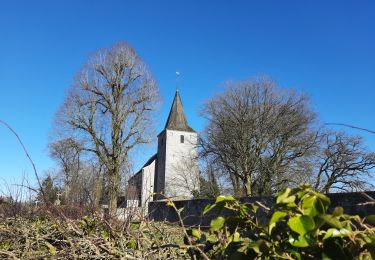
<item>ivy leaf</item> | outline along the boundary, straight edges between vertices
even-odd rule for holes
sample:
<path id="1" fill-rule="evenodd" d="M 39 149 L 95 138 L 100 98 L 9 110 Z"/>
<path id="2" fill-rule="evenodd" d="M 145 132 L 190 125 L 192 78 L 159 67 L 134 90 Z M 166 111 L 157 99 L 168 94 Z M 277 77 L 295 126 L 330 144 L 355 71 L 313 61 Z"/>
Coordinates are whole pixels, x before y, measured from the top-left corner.
<path id="1" fill-rule="evenodd" d="M 324 205 L 325 209 L 326 210 L 331 203 L 331 200 L 325 195 L 320 193 L 316 193 L 316 195 L 322 203 Z"/>
<path id="2" fill-rule="evenodd" d="M 324 214 L 325 212 L 324 206 L 320 199 L 316 196 L 311 196 L 304 198 L 302 202 L 302 207 L 304 214 L 308 215 L 312 217 L 313 217 L 319 214 Z"/>
<path id="3" fill-rule="evenodd" d="M 333 228 L 329 228 L 331 229 L 328 229 L 324 237 L 323 236 L 323 240 L 325 240 L 332 237 L 345 237 L 349 235 L 350 235 L 351 232 L 348 230 L 343 228 L 339 230 L 340 229 Z"/>
<path id="4" fill-rule="evenodd" d="M 325 240 L 331 237 L 337 237 L 341 235 L 340 231 L 339 230 L 334 228 L 329 228 L 331 229 L 328 229 L 324 237 L 323 236 L 323 240 Z"/>
<path id="5" fill-rule="evenodd" d="M 216 217 L 218 218 L 212 220 L 210 224 L 210 227 L 212 231 L 220 230 L 224 225 L 225 221 L 225 218 L 218 216 L 220 217 Z"/>
<path id="6" fill-rule="evenodd" d="M 276 225 L 276 224 L 279 220 L 287 215 L 285 212 L 277 211 L 275 212 L 274 212 L 269 223 L 269 233 L 270 235 L 272 230 Z"/>
<path id="7" fill-rule="evenodd" d="M 290 250 L 290 252 L 294 258 L 292 259 L 301 260 L 302 258 L 301 257 L 301 253 L 299 253 L 299 252 L 294 250 Z"/>
<path id="8" fill-rule="evenodd" d="M 277 195 L 276 204 L 283 203 L 283 204 L 287 204 L 291 202 L 294 202 L 295 198 L 295 196 L 289 196 L 289 195 L 291 191 L 291 190 L 292 189 L 288 188 L 283 192 L 282 192 Z"/>
<path id="9" fill-rule="evenodd" d="M 203 214 L 205 214 L 217 206 L 214 204 L 209 204 L 204 207 Z"/>
<path id="10" fill-rule="evenodd" d="M 235 199 L 231 196 L 221 196 L 223 195 L 219 196 L 216 198 L 216 202 L 214 203 L 217 203 L 225 201 L 225 202 L 230 201 L 235 201 Z"/>
<path id="11" fill-rule="evenodd" d="M 213 243 L 217 241 L 215 240 L 217 240 L 215 235 L 213 234 L 209 235 L 206 239 L 208 242 Z"/>
<path id="12" fill-rule="evenodd" d="M 340 216 L 344 213 L 344 209 L 341 207 L 335 207 L 335 208 L 332 214 L 334 216 Z"/>
<path id="13" fill-rule="evenodd" d="M 337 229 L 341 229 L 342 227 L 342 225 L 340 221 L 336 218 L 331 215 L 325 214 L 323 215 L 319 215 L 318 217 L 324 221 L 324 222 L 330 226 L 335 228 Z"/>
<path id="14" fill-rule="evenodd" d="M 301 235 L 297 238 L 299 239 L 296 239 L 291 236 L 290 236 L 289 240 L 290 244 L 296 247 L 308 247 L 309 245 L 308 241 L 306 239 L 303 235 Z"/>
<path id="15" fill-rule="evenodd" d="M 217 208 L 219 212 L 223 209 L 226 203 L 231 202 L 235 202 L 236 200 L 234 197 L 230 196 L 223 196 L 221 195 L 217 197 L 215 203 L 211 205 L 209 204 L 204 207 L 203 214 L 205 214 L 214 208 Z"/>
<path id="16" fill-rule="evenodd" d="M 265 241 L 263 240 L 257 240 L 259 241 L 249 243 L 248 246 L 249 249 L 253 249 L 257 254 L 261 254 L 259 253 L 266 251 L 268 247 Z"/>
<path id="17" fill-rule="evenodd" d="M 197 229 L 192 229 L 191 234 L 192 236 L 198 239 L 201 237 L 201 234 L 199 230 Z"/>
<path id="18" fill-rule="evenodd" d="M 289 218 L 288 225 L 292 230 L 301 235 L 305 235 L 307 232 L 312 231 L 315 227 L 315 223 L 312 217 L 311 217 L 307 215 L 300 215 L 302 216 L 297 216 L 290 219 Z"/>
<path id="19" fill-rule="evenodd" d="M 165 204 L 168 206 L 173 207 L 175 205 L 174 202 L 170 201 L 169 201 Z"/>
<path id="20" fill-rule="evenodd" d="M 236 231 L 233 235 L 233 242 L 239 242 L 240 238 L 240 236 L 239 232 Z"/>

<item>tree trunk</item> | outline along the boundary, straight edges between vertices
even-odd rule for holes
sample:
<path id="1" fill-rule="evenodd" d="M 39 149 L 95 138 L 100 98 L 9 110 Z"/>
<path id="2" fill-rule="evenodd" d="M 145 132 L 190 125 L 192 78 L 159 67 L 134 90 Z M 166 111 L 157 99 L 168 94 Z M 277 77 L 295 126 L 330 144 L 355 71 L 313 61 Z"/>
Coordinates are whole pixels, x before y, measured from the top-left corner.
<path id="1" fill-rule="evenodd" d="M 244 188 L 245 194 L 247 196 L 251 196 L 252 194 L 252 187 L 251 178 L 247 177 L 245 183 L 245 188 L 244 186 L 245 190 Z"/>
<path id="2" fill-rule="evenodd" d="M 103 180 L 100 174 L 101 173 L 98 173 L 94 184 L 95 188 L 94 186 L 93 201 L 93 207 L 98 209 L 99 205 L 102 192 L 102 184 L 103 186 L 102 180 Z"/>
<path id="3" fill-rule="evenodd" d="M 109 208 L 109 212 L 110 216 L 114 216 L 116 214 L 117 208 L 117 199 L 118 195 L 119 187 L 120 172 L 118 167 L 114 167 L 110 175 L 108 190 Z"/>

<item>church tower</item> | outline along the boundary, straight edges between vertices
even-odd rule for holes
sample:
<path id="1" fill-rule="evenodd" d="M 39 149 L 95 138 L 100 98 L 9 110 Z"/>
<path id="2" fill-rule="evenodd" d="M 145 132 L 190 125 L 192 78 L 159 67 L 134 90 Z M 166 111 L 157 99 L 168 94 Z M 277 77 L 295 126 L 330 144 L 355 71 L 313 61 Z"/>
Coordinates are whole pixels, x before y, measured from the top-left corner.
<path id="1" fill-rule="evenodd" d="M 197 143 L 198 135 L 188 124 L 184 112 L 180 96 L 178 89 L 175 94 L 172 106 L 164 130 L 158 136 L 158 145 L 154 184 L 154 192 L 169 197 L 192 197 L 194 191 L 199 190 L 199 177 L 198 162 L 197 158 L 198 154 Z M 163 197 L 156 195 L 156 200 Z"/>

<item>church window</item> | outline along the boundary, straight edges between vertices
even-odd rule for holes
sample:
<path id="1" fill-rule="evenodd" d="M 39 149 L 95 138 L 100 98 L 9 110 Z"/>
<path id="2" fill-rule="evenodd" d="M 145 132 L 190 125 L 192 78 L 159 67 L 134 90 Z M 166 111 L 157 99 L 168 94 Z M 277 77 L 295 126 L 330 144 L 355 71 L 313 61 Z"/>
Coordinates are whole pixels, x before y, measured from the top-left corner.
<path id="1" fill-rule="evenodd" d="M 180 143 L 184 143 L 184 135 L 180 135 Z"/>

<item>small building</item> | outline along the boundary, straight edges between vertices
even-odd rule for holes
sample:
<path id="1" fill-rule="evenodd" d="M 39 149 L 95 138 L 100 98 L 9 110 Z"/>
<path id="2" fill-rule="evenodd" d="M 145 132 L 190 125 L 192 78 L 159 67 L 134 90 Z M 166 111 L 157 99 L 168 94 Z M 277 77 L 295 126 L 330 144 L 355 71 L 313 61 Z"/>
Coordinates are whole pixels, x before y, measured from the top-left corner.
<path id="1" fill-rule="evenodd" d="M 178 89 L 175 94 L 171 109 L 165 127 L 158 135 L 158 140 L 157 153 L 150 158 L 137 173 L 132 176 L 128 182 L 127 200 L 133 203 L 137 199 L 139 207 L 145 207 L 150 201 L 168 198 L 192 198 L 194 192 L 199 190 L 198 150 L 197 148 L 198 134 L 188 125 Z"/>

